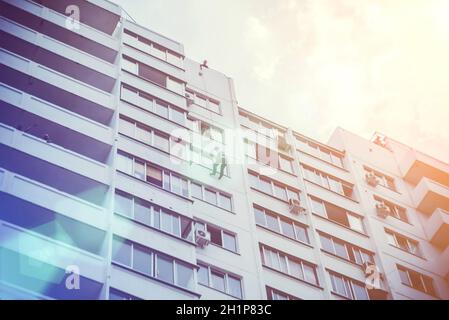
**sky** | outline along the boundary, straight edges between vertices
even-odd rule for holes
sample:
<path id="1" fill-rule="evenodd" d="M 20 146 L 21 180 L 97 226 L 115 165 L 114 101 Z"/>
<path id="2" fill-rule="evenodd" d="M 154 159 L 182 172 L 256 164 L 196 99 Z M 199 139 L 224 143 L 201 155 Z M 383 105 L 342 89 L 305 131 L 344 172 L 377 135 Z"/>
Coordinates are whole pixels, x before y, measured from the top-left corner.
<path id="1" fill-rule="evenodd" d="M 262 116 L 323 142 L 327 142 L 334 129 L 339 126 L 368 139 L 377 131 L 449 163 L 449 1 L 443 0 L 224 0 L 112 0 L 120 5 L 140 24 L 184 44 L 186 56 L 200 62 L 207 58 L 209 67 L 219 71 L 234 79 L 239 105 Z"/>

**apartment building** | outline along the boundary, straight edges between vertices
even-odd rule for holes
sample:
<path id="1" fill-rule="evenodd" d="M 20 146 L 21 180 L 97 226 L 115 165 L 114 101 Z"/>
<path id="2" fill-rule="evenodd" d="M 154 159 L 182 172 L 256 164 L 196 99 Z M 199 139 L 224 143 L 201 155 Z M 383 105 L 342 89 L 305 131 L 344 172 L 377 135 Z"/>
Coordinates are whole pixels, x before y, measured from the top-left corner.
<path id="1" fill-rule="evenodd" d="M 449 299 L 449 164 L 426 155 L 388 137 L 376 134 L 372 140 L 367 140 L 338 127 L 326 145 L 293 130 L 262 118 L 238 105 L 232 79 L 184 56 L 183 45 L 130 21 L 119 6 L 105 0 L 31 1 L 0 0 L 0 104 L 0 299 L 321 299 Z"/>

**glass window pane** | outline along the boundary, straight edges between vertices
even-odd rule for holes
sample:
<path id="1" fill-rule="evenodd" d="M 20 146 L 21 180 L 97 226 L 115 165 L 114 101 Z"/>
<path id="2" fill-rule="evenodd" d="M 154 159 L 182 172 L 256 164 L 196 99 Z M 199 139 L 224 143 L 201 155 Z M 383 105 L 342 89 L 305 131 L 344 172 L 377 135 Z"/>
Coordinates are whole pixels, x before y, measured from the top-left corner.
<path id="1" fill-rule="evenodd" d="M 313 212 L 322 216 L 326 216 L 326 213 L 324 205 L 322 201 L 312 198 L 311 197 L 312 209 Z"/>
<path id="2" fill-rule="evenodd" d="M 205 191 L 205 201 L 214 205 L 217 205 L 217 193 L 214 191 L 206 188 Z"/>
<path id="3" fill-rule="evenodd" d="M 352 283 L 352 285 L 356 301 L 357 300 L 369 300 L 369 299 L 366 288 L 365 287 L 355 283 Z"/>
<path id="4" fill-rule="evenodd" d="M 173 260 L 171 258 L 167 258 L 159 255 L 157 257 L 157 268 L 156 277 L 160 279 L 165 282 L 174 283 L 174 281 Z"/>
<path id="5" fill-rule="evenodd" d="M 191 182 L 191 193 L 192 197 L 199 198 L 197 199 L 202 199 L 202 186 L 196 183 Z"/>
<path id="6" fill-rule="evenodd" d="M 251 187 L 258 188 L 259 183 L 259 179 L 258 176 L 253 173 L 249 173 L 249 179 L 250 185 Z"/>
<path id="7" fill-rule="evenodd" d="M 185 125 L 186 119 L 185 113 L 175 108 L 170 108 L 170 111 L 171 115 L 170 119 L 175 122 L 182 125 Z"/>
<path id="8" fill-rule="evenodd" d="M 126 135 L 130 137 L 134 137 L 135 124 L 134 123 L 124 119 L 120 118 L 119 121 L 119 132 Z"/>
<path id="9" fill-rule="evenodd" d="M 133 200 L 131 196 L 128 196 L 120 193 L 116 193 L 115 196 L 115 212 L 118 213 L 131 217 L 133 216 Z"/>
<path id="10" fill-rule="evenodd" d="M 136 160 L 134 164 L 134 176 L 142 180 L 145 180 L 145 163 L 141 161 L 137 160 Z"/>
<path id="11" fill-rule="evenodd" d="M 300 198 L 300 194 L 298 192 L 287 188 L 288 198 L 289 199 L 294 199 L 299 201 L 301 200 Z"/>
<path id="12" fill-rule="evenodd" d="M 304 279 L 304 276 L 302 268 L 301 263 L 293 260 L 289 260 L 289 267 L 290 275 L 300 279 Z"/>
<path id="13" fill-rule="evenodd" d="M 162 170 L 156 167 L 150 166 L 152 165 L 147 165 L 147 173 L 146 171 L 147 177 L 147 181 L 158 186 L 162 187 Z"/>
<path id="14" fill-rule="evenodd" d="M 154 132 L 154 147 L 166 152 L 169 152 L 169 140 L 168 136 L 165 135 L 157 132 Z"/>
<path id="15" fill-rule="evenodd" d="M 279 198 L 285 201 L 289 200 L 288 199 L 286 188 L 282 186 L 275 184 L 274 185 L 274 195 Z"/>
<path id="16" fill-rule="evenodd" d="M 281 222 L 282 234 L 293 239 L 295 239 L 295 233 L 294 228 L 291 222 L 281 219 Z"/>
<path id="17" fill-rule="evenodd" d="M 306 264 L 303 264 L 304 273 L 305 277 L 305 281 L 315 284 L 318 284 L 318 281 L 314 267 L 310 266 Z"/>
<path id="18" fill-rule="evenodd" d="M 173 233 L 173 228 L 172 215 L 169 213 L 163 210 L 161 210 L 161 230 L 162 230 L 169 233 Z"/>
<path id="19" fill-rule="evenodd" d="M 219 193 L 220 207 L 222 207 L 224 209 L 231 211 L 232 209 L 232 202 L 230 197 L 221 193 Z"/>
<path id="20" fill-rule="evenodd" d="M 135 130 L 135 137 L 136 139 L 145 143 L 150 144 L 151 142 L 151 134 L 150 129 L 144 127 L 139 125 L 137 125 Z"/>
<path id="21" fill-rule="evenodd" d="M 402 269 L 403 268 L 398 268 L 399 273 L 400 277 L 402 283 L 406 285 L 411 286 L 411 285 L 410 281 L 408 277 L 408 273 L 407 271 Z"/>
<path id="22" fill-rule="evenodd" d="M 194 274 L 193 269 L 189 266 L 182 263 L 177 262 L 176 264 L 177 274 L 177 285 L 178 285 L 185 288 L 192 289 L 193 289 L 194 285 Z"/>
<path id="23" fill-rule="evenodd" d="M 212 287 L 220 291 L 225 292 L 225 276 L 223 273 L 216 271 L 212 270 L 214 271 L 211 271 L 211 277 Z"/>
<path id="24" fill-rule="evenodd" d="M 222 240 L 222 231 L 219 229 L 209 225 L 208 224 L 207 229 L 211 235 L 211 242 L 219 246 L 221 246 L 223 245 Z"/>
<path id="25" fill-rule="evenodd" d="M 235 235 L 230 234 L 226 232 L 223 232 L 223 247 L 234 252 L 236 252 L 237 248 L 236 243 L 236 239 Z"/>
<path id="26" fill-rule="evenodd" d="M 364 230 L 361 218 L 350 214 L 347 215 L 347 216 L 349 224 L 349 227 L 352 229 L 363 233 L 364 231 Z"/>
<path id="27" fill-rule="evenodd" d="M 309 243 L 308 234 L 307 235 L 307 230 L 305 227 L 297 225 L 295 225 L 296 239 L 303 242 L 308 243 Z"/>
<path id="28" fill-rule="evenodd" d="M 242 298 L 242 294 L 241 281 L 240 279 L 232 276 L 228 276 L 229 291 L 228 293 L 233 296 L 241 299 Z"/>
<path id="29" fill-rule="evenodd" d="M 158 207 L 154 207 L 153 210 L 153 227 L 160 229 L 160 208 Z"/>
<path id="30" fill-rule="evenodd" d="M 181 237 L 184 239 L 191 241 L 193 240 L 193 222 L 190 220 L 185 218 L 181 218 Z"/>
<path id="31" fill-rule="evenodd" d="M 132 248 L 130 243 L 126 240 L 115 237 L 113 238 L 112 251 L 112 261 L 128 266 L 131 266 L 131 252 Z"/>
<path id="32" fill-rule="evenodd" d="M 341 182 L 334 179 L 330 177 L 328 177 L 328 181 L 330 190 L 331 190 L 340 194 L 344 194 Z"/>
<path id="33" fill-rule="evenodd" d="M 173 193 L 181 194 L 181 178 L 178 176 L 172 174 L 171 179 L 171 191 L 175 192 Z"/>
<path id="34" fill-rule="evenodd" d="M 180 235 L 180 218 L 178 216 L 172 215 L 172 222 L 173 234 L 179 237 Z"/>
<path id="35" fill-rule="evenodd" d="M 144 273 L 148 275 L 151 275 L 152 267 L 152 257 L 151 252 L 147 249 L 141 246 L 134 244 L 133 247 L 133 269 L 140 272 Z"/>
<path id="36" fill-rule="evenodd" d="M 345 245 L 339 242 L 334 240 L 335 254 L 345 259 L 348 259 L 348 256 L 347 251 Z"/>
<path id="37" fill-rule="evenodd" d="M 209 280 L 208 271 L 208 267 L 203 265 L 199 264 L 199 268 L 197 272 L 198 280 L 199 283 L 204 285 L 209 286 Z"/>
<path id="38" fill-rule="evenodd" d="M 291 161 L 281 156 L 279 158 L 279 165 L 280 169 L 285 171 L 291 173 L 293 172 L 292 165 Z"/>
<path id="39" fill-rule="evenodd" d="M 167 90 L 168 89 L 177 93 L 181 95 L 184 95 L 184 85 L 183 83 L 173 79 L 169 77 L 167 77 L 167 83 L 166 81 L 167 86 Z"/>
<path id="40" fill-rule="evenodd" d="M 209 101 L 209 109 L 214 112 L 219 113 L 220 113 L 220 108 L 219 103 L 214 102 L 216 101 L 210 100 Z"/>
<path id="41" fill-rule="evenodd" d="M 134 215 L 134 219 L 144 224 L 149 225 L 151 224 L 151 207 L 143 202 L 136 200 L 135 202 Z"/>
<path id="42" fill-rule="evenodd" d="M 162 102 L 161 102 L 157 100 L 155 106 L 155 113 L 164 118 L 168 118 L 168 106 Z"/>
<path id="43" fill-rule="evenodd" d="M 258 188 L 261 191 L 270 194 L 272 194 L 272 190 L 271 183 L 270 181 L 264 178 L 260 177 L 259 179 Z"/>
<path id="44" fill-rule="evenodd" d="M 331 276 L 331 280 L 333 291 L 344 296 L 346 296 L 346 290 L 345 286 L 344 281 L 341 277 L 332 274 Z"/>
<path id="45" fill-rule="evenodd" d="M 334 251 L 332 239 L 327 236 L 321 234 L 320 236 L 320 240 L 323 251 L 324 250 L 330 253 L 335 253 Z"/>
<path id="46" fill-rule="evenodd" d="M 256 224 L 263 226 L 267 225 L 266 224 L 265 215 L 264 211 L 258 208 L 254 208 L 254 209 Z"/>
<path id="47" fill-rule="evenodd" d="M 272 230 L 277 232 L 280 233 L 280 230 L 279 223 L 277 218 L 278 217 L 269 213 L 266 213 L 267 227 Z"/>
<path id="48" fill-rule="evenodd" d="M 117 155 L 117 170 L 118 170 L 131 175 L 133 174 L 133 158 L 129 156 L 119 153 Z"/>

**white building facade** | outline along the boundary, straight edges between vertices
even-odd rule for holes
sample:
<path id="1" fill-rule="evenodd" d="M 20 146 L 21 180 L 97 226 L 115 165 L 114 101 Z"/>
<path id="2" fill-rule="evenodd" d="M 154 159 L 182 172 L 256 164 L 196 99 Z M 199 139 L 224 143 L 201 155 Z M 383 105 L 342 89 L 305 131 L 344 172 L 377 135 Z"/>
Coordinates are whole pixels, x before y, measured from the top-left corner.
<path id="1" fill-rule="evenodd" d="M 128 20 L 119 6 L 104 0 L 38 1 L 1 0 L 0 104 L 0 299 L 449 299 L 449 164 L 430 157 L 396 141 L 377 134 L 371 142 L 338 127 L 326 145 L 252 113 L 238 106 L 232 79 L 184 56 L 183 45 Z"/>

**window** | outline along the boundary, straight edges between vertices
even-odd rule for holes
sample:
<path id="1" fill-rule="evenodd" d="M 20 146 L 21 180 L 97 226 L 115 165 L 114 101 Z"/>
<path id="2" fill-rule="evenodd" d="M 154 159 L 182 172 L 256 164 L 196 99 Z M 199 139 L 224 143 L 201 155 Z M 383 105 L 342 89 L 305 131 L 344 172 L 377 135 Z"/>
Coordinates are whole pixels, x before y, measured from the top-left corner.
<path id="1" fill-rule="evenodd" d="M 133 74 L 137 74 L 138 72 L 138 63 L 134 60 L 126 56 L 123 56 L 121 69 L 122 68 L 124 70 L 129 72 Z"/>
<path id="2" fill-rule="evenodd" d="M 300 300 L 300 299 L 296 297 L 289 294 L 285 293 L 281 291 L 267 286 L 266 288 L 267 294 L 267 299 L 270 300 Z"/>
<path id="3" fill-rule="evenodd" d="M 377 196 L 374 196 L 374 200 L 375 200 L 377 204 L 386 206 L 387 207 L 389 211 L 389 215 L 404 222 L 409 223 L 408 217 L 407 216 L 406 209 L 384 199 Z"/>
<path id="4" fill-rule="evenodd" d="M 211 235 L 211 243 L 224 248 L 233 252 L 237 252 L 237 242 L 236 235 L 232 233 L 218 227 L 199 221 L 195 223 L 201 227 L 201 229 L 209 231 Z"/>
<path id="5" fill-rule="evenodd" d="M 256 172 L 248 171 L 249 176 L 249 180 L 251 187 L 259 191 L 266 193 L 275 197 L 283 201 L 288 201 L 288 199 L 295 199 L 300 200 L 300 191 L 294 189 L 286 186 L 280 183 L 262 176 L 259 176 Z"/>
<path id="6" fill-rule="evenodd" d="M 264 164 L 289 173 L 294 174 L 293 168 L 292 159 L 284 155 L 280 154 L 276 151 L 269 148 L 265 146 L 251 141 L 246 138 L 244 140 L 246 147 L 246 155 L 253 159 L 257 160 L 259 162 Z"/>
<path id="7" fill-rule="evenodd" d="M 304 148 L 305 152 L 314 156 L 322 160 L 332 164 L 341 168 L 344 168 L 343 161 L 343 155 L 319 145 L 311 141 L 299 136 L 295 136 L 296 140 L 300 146 Z"/>
<path id="8" fill-rule="evenodd" d="M 386 235 L 387 235 L 387 239 L 389 244 L 403 250 L 415 255 L 421 256 L 421 253 L 419 247 L 419 243 L 416 241 L 402 235 L 398 233 L 392 231 L 388 229 L 385 229 Z"/>
<path id="9" fill-rule="evenodd" d="M 347 242 L 332 236 L 319 232 L 320 239 L 322 250 L 329 253 L 337 256 L 343 259 L 350 261 L 359 265 L 361 265 L 366 262 L 374 262 L 374 258 L 372 253 L 366 250 L 351 244 Z"/>
<path id="10" fill-rule="evenodd" d="M 174 283 L 174 262 L 172 258 L 170 258 L 160 255 L 158 255 L 156 261 L 156 267 L 157 265 L 156 274 L 156 278 L 157 278 L 165 282 L 172 283 Z"/>
<path id="11" fill-rule="evenodd" d="M 293 173 L 293 169 L 292 162 L 291 160 L 281 155 L 279 155 L 279 169 L 290 173 Z"/>
<path id="12" fill-rule="evenodd" d="M 152 255 L 151 251 L 147 248 L 144 247 L 137 244 L 133 244 L 133 263 L 132 268 L 135 270 L 145 274 L 151 275 L 152 273 Z"/>
<path id="13" fill-rule="evenodd" d="M 186 112 L 156 98 L 142 91 L 125 84 L 122 85 L 121 99 L 129 103 L 134 104 L 139 101 L 138 106 L 152 113 L 159 115 L 159 116 L 185 126 L 186 122 Z M 129 95 L 132 94 L 133 98 L 130 100 Z M 137 95 L 137 101 L 135 98 Z M 125 135 L 126 128 L 124 132 Z"/>
<path id="14" fill-rule="evenodd" d="M 193 220 L 169 210 L 158 206 L 136 197 L 117 191 L 115 195 L 115 207 L 114 212 L 118 214 L 123 215 L 145 225 L 165 232 L 177 237 L 193 242 Z"/>
<path id="15" fill-rule="evenodd" d="M 275 249 L 269 247 L 265 245 L 260 244 L 260 252 L 262 260 L 262 264 L 267 267 L 269 267 L 278 271 L 314 285 L 318 285 L 318 278 L 316 270 L 316 266 L 310 263 L 295 257 L 285 254 Z"/>
<path id="16" fill-rule="evenodd" d="M 188 92 L 190 96 L 193 100 L 195 104 L 201 107 L 216 113 L 221 114 L 220 106 L 220 102 L 211 98 L 205 96 L 190 89 L 185 90 Z"/>
<path id="17" fill-rule="evenodd" d="M 332 287 L 332 291 L 337 294 L 345 297 L 352 300 L 368 300 L 370 299 L 366 288 L 364 284 L 355 280 L 346 277 L 336 273 L 329 271 L 329 275 L 331 280 Z"/>
<path id="18" fill-rule="evenodd" d="M 192 289 L 194 288 L 194 270 L 189 265 L 182 263 L 179 262 L 175 264 L 176 272 L 176 281 L 177 285 L 178 285 L 185 288 Z"/>
<path id="19" fill-rule="evenodd" d="M 203 285 L 210 287 L 222 292 L 230 295 L 239 299 L 243 299 L 242 281 L 241 277 L 229 273 L 209 265 L 198 263 L 199 268 L 198 273 L 198 282 Z"/>
<path id="20" fill-rule="evenodd" d="M 362 217 L 356 214 L 350 212 L 342 208 L 314 197 L 309 197 L 312 203 L 312 207 L 313 213 L 317 214 L 326 218 L 336 223 L 344 226 L 353 230 L 361 233 L 365 233 L 363 224 Z"/>
<path id="21" fill-rule="evenodd" d="M 122 153 L 117 153 L 117 170 L 132 175 L 133 173 L 133 158 L 129 156 Z"/>
<path id="22" fill-rule="evenodd" d="M 158 70 L 151 67 L 147 65 L 140 63 L 138 63 L 139 66 L 139 70 L 138 75 L 143 78 L 158 85 L 163 87 L 167 87 L 167 79 L 168 79 L 167 75 Z"/>
<path id="23" fill-rule="evenodd" d="M 233 208 L 232 205 L 232 196 L 226 194 L 204 186 L 194 182 L 191 182 L 192 196 L 198 199 L 203 200 L 211 204 L 222 208 L 231 212 Z"/>
<path id="24" fill-rule="evenodd" d="M 397 265 L 398 270 L 401 281 L 404 285 L 408 286 L 420 291 L 436 297 L 437 295 L 434 287 L 433 280 L 431 277 L 422 274 L 410 269 L 404 267 L 400 265 Z"/>
<path id="25" fill-rule="evenodd" d="M 131 266 L 132 254 L 132 246 L 131 242 L 127 241 L 127 240 L 114 237 L 113 239 L 112 248 L 112 259 L 113 261 L 126 266 Z"/>
<path id="26" fill-rule="evenodd" d="M 109 291 L 109 300 L 142 300 L 139 298 L 124 292 L 118 290 L 111 287 Z"/>
<path id="27" fill-rule="evenodd" d="M 305 166 L 303 164 L 303 168 L 305 175 L 306 179 L 319 185 L 327 189 L 342 195 L 349 198 L 354 199 L 353 189 L 353 185 L 339 179 L 317 170 L 311 167 Z"/>
<path id="28" fill-rule="evenodd" d="M 380 185 L 386 188 L 390 189 L 394 191 L 397 191 L 395 183 L 394 178 L 393 178 L 368 167 L 364 166 L 365 173 L 369 174 L 373 174 L 378 180 L 379 185 Z"/>
<path id="29" fill-rule="evenodd" d="M 115 196 L 115 212 L 119 213 L 126 216 L 131 217 L 133 213 L 133 201 L 132 197 L 122 193 L 116 193 Z"/>
<path id="30" fill-rule="evenodd" d="M 155 132 L 154 133 L 154 146 L 157 148 L 166 152 L 169 152 L 169 138 L 168 136 L 161 133 Z"/>
<path id="31" fill-rule="evenodd" d="M 282 216 L 264 208 L 258 206 L 254 206 L 253 208 L 255 216 L 256 224 L 263 227 L 292 239 L 305 243 L 309 243 L 308 235 L 307 231 L 307 227 L 295 221 Z"/>

